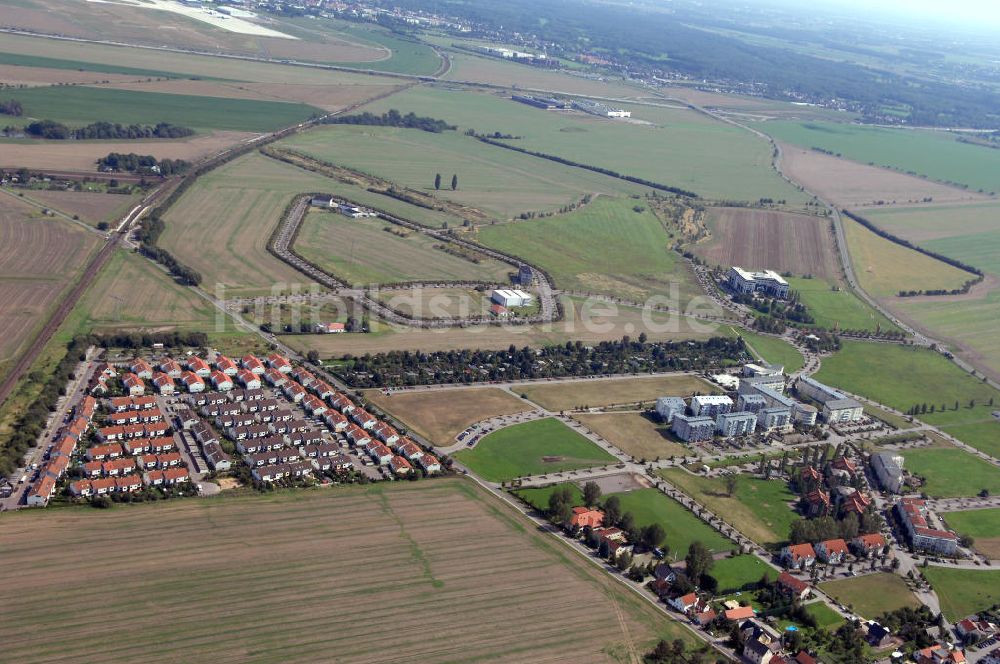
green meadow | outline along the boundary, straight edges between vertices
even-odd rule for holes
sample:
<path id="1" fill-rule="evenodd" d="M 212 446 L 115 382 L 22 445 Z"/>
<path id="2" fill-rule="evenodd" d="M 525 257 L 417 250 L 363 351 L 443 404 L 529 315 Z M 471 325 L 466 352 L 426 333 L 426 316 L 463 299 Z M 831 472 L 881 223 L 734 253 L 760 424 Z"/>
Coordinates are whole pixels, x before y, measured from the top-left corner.
<path id="1" fill-rule="evenodd" d="M 685 109 L 645 106 L 630 107 L 636 122 L 615 121 L 577 112 L 542 110 L 512 101 L 507 94 L 487 94 L 439 88 L 420 87 L 408 90 L 365 107 L 374 112 L 383 112 L 391 108 L 442 119 L 459 126 L 460 132 L 471 128 L 483 133 L 499 132 L 521 138 L 505 141 L 512 146 L 544 153 L 693 191 L 705 197 L 736 200 L 755 200 L 766 197 L 802 204 L 807 198 L 771 170 L 771 149 L 766 142 L 748 132 Z"/>
<path id="2" fill-rule="evenodd" d="M 100 121 L 106 121 L 127 124 L 154 124 L 161 122 L 205 130 L 226 130 L 264 132 L 295 124 L 324 111 L 305 104 L 256 100 L 221 98 L 78 86 L 48 86 L 18 90 L 16 97 L 23 105 L 25 118 L 49 119 L 75 126 Z"/>
<path id="3" fill-rule="evenodd" d="M 890 330 L 896 328 L 885 316 L 873 309 L 851 291 L 839 286 L 835 291 L 833 285 L 823 279 L 807 279 L 788 277 L 788 283 L 799 294 L 801 301 L 809 310 L 816 320 L 816 325 L 829 329 L 852 330 Z"/>
<path id="4" fill-rule="evenodd" d="M 757 124 L 758 128 L 779 140 L 808 148 L 819 147 L 859 162 L 888 167 L 904 172 L 910 172 L 943 182 L 959 183 L 972 189 L 990 192 L 1000 190 L 1000 150 L 958 142 L 953 135 L 943 132 L 885 128 L 815 121 L 811 122 L 772 121 Z"/>

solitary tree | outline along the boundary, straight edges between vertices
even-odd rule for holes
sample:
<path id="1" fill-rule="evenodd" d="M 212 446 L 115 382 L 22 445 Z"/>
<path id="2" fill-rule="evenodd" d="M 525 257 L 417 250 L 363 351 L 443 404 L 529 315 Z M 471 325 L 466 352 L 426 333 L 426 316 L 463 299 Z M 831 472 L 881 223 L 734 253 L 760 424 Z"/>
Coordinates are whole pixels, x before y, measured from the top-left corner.
<path id="1" fill-rule="evenodd" d="M 594 481 L 588 481 L 583 488 L 583 493 L 584 501 L 587 506 L 592 506 L 596 505 L 602 494 L 600 487 Z"/>
<path id="2" fill-rule="evenodd" d="M 702 576 L 709 572 L 714 562 L 711 552 L 707 548 L 701 541 L 695 541 L 690 544 L 686 558 L 686 573 L 688 577 L 693 583 L 698 583 Z"/>
<path id="3" fill-rule="evenodd" d="M 453 174 L 451 182 L 451 187 L 452 191 L 457 190 L 458 185 L 458 181 L 457 174 Z"/>
<path id="4" fill-rule="evenodd" d="M 604 503 L 605 519 L 606 525 L 616 525 L 622 517 L 622 512 L 619 497 L 612 495 Z"/>
<path id="5" fill-rule="evenodd" d="M 435 175 L 434 184 L 435 190 L 439 190 L 441 185 L 441 174 L 439 173 Z"/>
<path id="6" fill-rule="evenodd" d="M 653 523 L 642 528 L 641 536 L 641 540 L 644 546 L 648 549 L 652 549 L 660 546 L 665 537 L 665 532 L 661 524 Z"/>
<path id="7" fill-rule="evenodd" d="M 725 476 L 725 484 L 727 491 L 727 495 L 731 497 L 734 493 L 738 485 L 739 481 L 739 476 L 735 473 L 733 473 Z"/>

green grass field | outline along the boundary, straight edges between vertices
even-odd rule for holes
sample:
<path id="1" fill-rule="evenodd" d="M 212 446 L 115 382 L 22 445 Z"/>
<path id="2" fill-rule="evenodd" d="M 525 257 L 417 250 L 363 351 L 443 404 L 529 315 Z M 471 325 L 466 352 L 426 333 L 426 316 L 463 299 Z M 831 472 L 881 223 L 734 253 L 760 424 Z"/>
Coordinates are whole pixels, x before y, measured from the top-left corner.
<path id="1" fill-rule="evenodd" d="M 336 213 L 314 211 L 307 215 L 295 244 L 296 250 L 305 258 L 352 284 L 393 283 L 424 280 L 477 280 L 506 282 L 508 273 L 515 270 L 511 266 L 485 257 L 477 264 L 434 248 L 442 242 L 422 233 L 411 232 L 404 239 L 382 229 L 391 224 L 377 219 L 352 219 Z"/>
<path id="2" fill-rule="evenodd" d="M 699 292 L 684 261 L 670 249 L 670 241 L 660 221 L 647 208 L 637 213 L 633 208 L 638 201 L 600 197 L 584 208 L 568 214 L 543 219 L 484 227 L 479 230 L 479 239 L 483 244 L 520 257 L 548 271 L 560 288 L 616 295 L 640 302 L 652 295 L 671 296 L 671 288 L 676 288 L 682 300 L 670 306 L 684 308 L 688 297 Z"/>
<path id="3" fill-rule="evenodd" d="M 416 75 L 430 75 L 435 73 L 441 65 L 441 59 L 429 45 L 411 37 L 395 33 L 376 25 L 350 22 L 331 18 L 318 19 L 314 17 L 296 19 L 285 19 L 286 23 L 308 29 L 311 32 L 318 29 L 335 37 L 366 44 L 375 44 L 391 50 L 391 56 L 385 59 L 357 62 L 342 62 L 330 61 L 325 63 L 367 70 Z"/>
<path id="4" fill-rule="evenodd" d="M 961 183 L 974 190 L 982 189 L 988 192 L 1000 191 L 1000 152 L 988 148 L 957 142 L 954 136 L 941 132 L 882 128 L 824 122 L 789 122 L 776 121 L 757 124 L 758 128 L 780 140 L 808 148 L 817 147 L 839 153 L 852 160 L 914 173 L 939 181 Z"/>
<path id="5" fill-rule="evenodd" d="M 864 576 L 831 581 L 820 584 L 819 588 L 845 606 L 850 606 L 857 613 L 868 619 L 875 619 L 885 613 L 906 607 L 916 607 L 921 604 L 914 594 L 909 590 L 901 577 L 888 573 L 878 573 Z"/>
<path id="6" fill-rule="evenodd" d="M 111 64 L 80 62 L 73 60 L 9 52 L 0 52 L 0 64 L 7 65 L 79 71 L 91 71 L 101 73 L 133 74 L 137 76 L 161 78 L 175 78 L 179 75 L 173 72 L 150 69 L 136 68 Z"/>
<path id="7" fill-rule="evenodd" d="M 1000 570 L 978 569 L 971 570 L 931 566 L 920 570 L 933 587 L 941 603 L 942 612 L 948 620 L 953 622 L 994 605 L 1000 602 Z"/>
<path id="8" fill-rule="evenodd" d="M 634 117 L 649 124 L 618 122 L 578 113 L 547 112 L 512 101 L 505 95 L 492 95 L 422 87 L 412 89 L 371 105 L 373 112 L 393 108 L 441 118 L 459 126 L 461 132 L 470 127 L 481 132 L 499 132 L 523 137 L 509 142 L 514 146 L 541 152 L 694 191 L 705 197 L 736 200 L 754 200 L 765 196 L 801 204 L 807 199 L 771 169 L 771 150 L 767 143 L 748 132 L 685 109 L 630 106 Z"/>
<path id="9" fill-rule="evenodd" d="M 321 160 L 338 164 L 452 201 L 477 208 L 499 219 L 512 218 L 523 212 L 549 212 L 579 201 L 586 193 L 627 194 L 649 191 L 643 187 L 588 171 L 558 164 L 489 145 L 457 132 L 450 131 L 436 134 L 415 129 L 349 126 L 326 127 L 287 139 L 282 144 Z M 442 188 L 436 191 L 433 186 L 435 174 L 442 175 Z M 459 188 L 453 192 L 449 184 L 453 174 L 458 176 Z"/>
<path id="10" fill-rule="evenodd" d="M 757 583 L 766 573 L 771 580 L 776 579 L 779 573 L 755 555 L 740 555 L 715 561 L 710 574 L 718 581 L 718 594 L 725 594 L 742 590 L 747 587 Z"/>
<path id="11" fill-rule="evenodd" d="M 822 279 L 791 278 L 787 279 L 792 289 L 799 293 L 801 301 L 814 317 L 818 326 L 833 330 L 893 330 L 897 328 L 886 317 L 872 308 L 850 291 L 842 287 L 834 290 L 832 284 Z"/>
<path id="12" fill-rule="evenodd" d="M 581 490 L 576 484 L 569 482 L 565 482 L 545 487 L 518 489 L 512 492 L 513 493 L 536 509 L 545 511 L 548 508 L 550 496 L 558 489 L 567 488 L 571 491 L 572 497 L 572 501 L 574 506 L 583 504 L 583 495 Z"/>
<path id="13" fill-rule="evenodd" d="M 973 537 L 975 541 L 974 546 L 978 552 L 990 559 L 1000 559 L 1000 508 L 969 510 L 954 512 L 941 513 L 948 526 L 960 534 Z"/>
<path id="14" fill-rule="evenodd" d="M 956 400 L 964 407 L 971 398 L 982 404 L 992 398 L 1000 398 L 1000 393 L 982 382 L 967 374 L 940 354 L 930 349 L 844 340 L 840 351 L 823 361 L 821 370 L 816 375 L 816 380 L 868 397 L 905 412 L 913 405 L 922 403 L 937 404 L 945 403 L 950 408 Z"/>
<path id="15" fill-rule="evenodd" d="M 977 495 L 981 490 L 986 489 L 992 494 L 1000 493 L 1000 469 L 983 460 L 956 448 L 909 449 L 902 452 L 904 459 L 904 468 L 914 475 L 926 478 L 922 491 L 935 498 L 968 497 Z"/>
<path id="16" fill-rule="evenodd" d="M 659 471 L 663 477 L 753 540 L 762 544 L 776 544 L 786 540 L 792 524 L 798 517 L 790 506 L 797 499 L 785 482 L 778 480 L 764 480 L 741 476 L 733 495 L 729 497 L 723 479 L 697 476 L 680 469 Z"/>
<path id="17" fill-rule="evenodd" d="M 701 520 L 676 501 L 654 488 L 645 488 L 623 493 L 613 494 L 619 497 L 623 512 L 632 512 L 639 527 L 659 522 L 666 532 L 666 543 L 669 548 L 671 558 L 682 559 L 686 554 L 691 542 L 700 541 L 713 552 L 727 551 L 733 546 L 731 542 Z"/>
<path id="18" fill-rule="evenodd" d="M 804 359 L 800 352 L 790 344 L 778 338 L 748 332 L 744 330 L 733 330 L 740 335 L 764 361 L 784 366 L 785 372 L 790 374 L 804 367 Z"/>
<path id="19" fill-rule="evenodd" d="M 17 91 L 16 97 L 23 105 L 25 118 L 50 119 L 76 126 L 98 121 L 107 121 L 125 124 L 154 124 L 162 122 L 204 130 L 269 131 L 295 124 L 324 111 L 308 105 L 296 103 L 194 96 L 79 86 L 31 87 Z"/>
<path id="20" fill-rule="evenodd" d="M 488 434 L 473 448 L 460 451 L 454 455 L 457 460 L 485 479 L 496 482 L 510 480 L 517 477 L 573 470 L 614 463 L 617 459 L 555 418 L 549 418 L 511 426 Z"/>
<path id="21" fill-rule="evenodd" d="M 870 294 L 877 297 L 890 297 L 898 295 L 899 291 L 944 289 L 949 290 L 960 288 L 966 281 L 973 279 L 975 275 L 881 237 L 858 223 L 845 217 L 843 221 L 848 248 L 855 273 L 862 287 Z"/>

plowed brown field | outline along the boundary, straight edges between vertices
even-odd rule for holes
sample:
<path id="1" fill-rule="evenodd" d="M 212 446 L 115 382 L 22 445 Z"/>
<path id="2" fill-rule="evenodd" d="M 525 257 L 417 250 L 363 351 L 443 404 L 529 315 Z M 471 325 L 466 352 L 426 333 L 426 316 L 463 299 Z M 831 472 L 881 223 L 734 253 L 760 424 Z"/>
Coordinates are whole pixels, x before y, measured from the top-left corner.
<path id="1" fill-rule="evenodd" d="M 0 376 L 4 373 L 10 362 L 25 346 L 32 334 L 89 257 L 99 241 L 97 237 L 68 222 L 37 216 L 32 209 L 5 193 L 0 200 Z"/>
<path id="2" fill-rule="evenodd" d="M 27 195 L 34 200 L 70 215 L 79 215 L 80 219 L 94 225 L 102 221 L 109 221 L 123 216 L 139 197 L 138 195 L 110 194 L 99 192 L 53 191 L 39 190 L 28 192 Z"/>
<path id="3" fill-rule="evenodd" d="M 678 636 L 678 626 L 620 587 L 602 571 L 571 554 L 466 480 L 435 481 L 180 501 L 99 511 L 84 508 L 8 515 L 0 535 L 0 582 L 12 600 L 0 603 L 0 637 L 8 660 L 132 662 L 153 659 L 164 662 L 455 662 L 637 661 L 657 636 Z"/>
<path id="4" fill-rule="evenodd" d="M 711 264 L 726 267 L 735 265 L 748 269 L 772 269 L 780 272 L 789 271 L 797 275 L 811 274 L 835 280 L 840 278 L 834 239 L 827 219 L 807 215 L 741 208 L 718 208 L 710 211 L 707 221 L 712 237 L 693 247 L 693 252 Z"/>

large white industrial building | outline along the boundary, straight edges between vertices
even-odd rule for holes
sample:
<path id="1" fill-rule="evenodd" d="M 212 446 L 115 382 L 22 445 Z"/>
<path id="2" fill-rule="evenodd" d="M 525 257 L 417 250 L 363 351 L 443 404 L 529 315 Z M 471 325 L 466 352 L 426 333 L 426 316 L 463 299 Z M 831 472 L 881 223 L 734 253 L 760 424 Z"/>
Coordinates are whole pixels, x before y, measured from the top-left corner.
<path id="1" fill-rule="evenodd" d="M 529 306 L 533 300 L 533 296 L 525 291 L 520 290 L 498 289 L 493 291 L 491 298 L 493 302 L 507 308 Z"/>
<path id="2" fill-rule="evenodd" d="M 789 290 L 789 285 L 779 274 L 771 270 L 753 272 L 745 270 L 739 267 L 733 266 L 728 274 L 728 285 L 734 292 L 745 294 L 763 293 L 778 298 L 786 298 Z"/>

